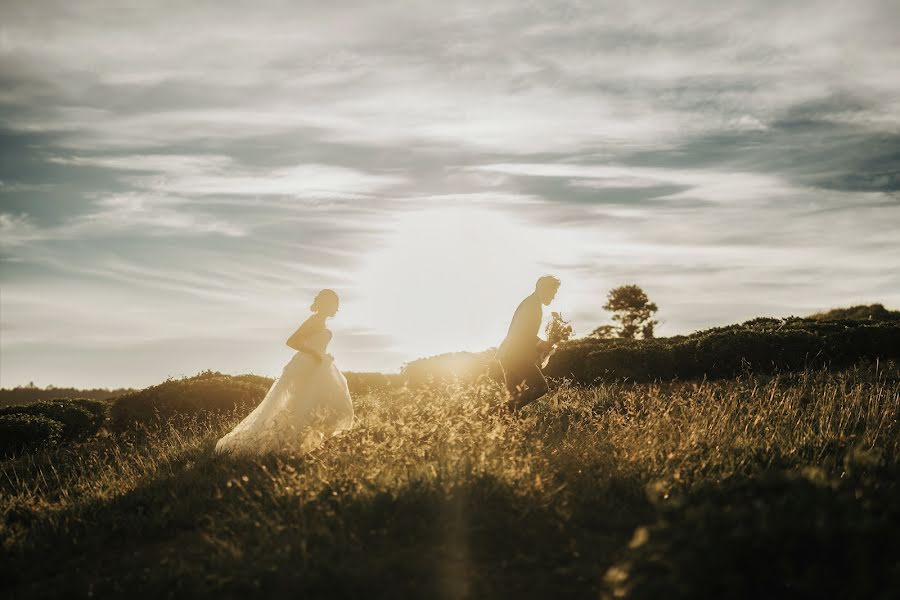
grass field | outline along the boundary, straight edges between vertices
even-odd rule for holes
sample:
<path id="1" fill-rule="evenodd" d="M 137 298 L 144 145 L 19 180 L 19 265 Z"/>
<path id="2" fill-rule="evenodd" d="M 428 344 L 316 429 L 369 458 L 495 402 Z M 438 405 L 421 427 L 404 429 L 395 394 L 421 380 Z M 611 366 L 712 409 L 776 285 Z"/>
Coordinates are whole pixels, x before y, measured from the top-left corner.
<path id="1" fill-rule="evenodd" d="M 503 394 L 497 383 L 392 390 L 356 397 L 357 427 L 309 456 L 272 455 L 238 459 L 213 455 L 214 443 L 239 417 L 176 420 L 129 435 L 109 433 L 83 443 L 10 458 L 0 463 L 0 594 L 15 597 L 129 595 L 133 597 L 496 598 L 890 597 L 900 591 L 900 487 L 900 423 L 900 368 L 886 365 L 712 382 L 604 385 L 580 389 L 563 384 L 516 420 L 491 417 L 487 408 Z"/>

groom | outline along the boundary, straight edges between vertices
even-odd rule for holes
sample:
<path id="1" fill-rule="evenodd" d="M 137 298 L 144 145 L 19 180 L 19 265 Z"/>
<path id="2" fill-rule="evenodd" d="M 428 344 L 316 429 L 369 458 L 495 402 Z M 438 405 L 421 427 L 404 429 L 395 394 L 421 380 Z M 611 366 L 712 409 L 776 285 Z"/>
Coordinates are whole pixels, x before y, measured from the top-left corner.
<path id="1" fill-rule="evenodd" d="M 546 275 L 537 280 L 534 293 L 524 299 L 519 305 L 514 314 L 507 334 L 498 351 L 498 358 L 503 370 L 506 384 L 510 397 L 506 406 L 512 413 L 546 394 L 548 390 L 548 385 L 538 364 L 543 350 L 547 349 L 548 343 L 537 336 L 542 320 L 542 306 L 551 304 L 561 283 L 555 276 Z"/>

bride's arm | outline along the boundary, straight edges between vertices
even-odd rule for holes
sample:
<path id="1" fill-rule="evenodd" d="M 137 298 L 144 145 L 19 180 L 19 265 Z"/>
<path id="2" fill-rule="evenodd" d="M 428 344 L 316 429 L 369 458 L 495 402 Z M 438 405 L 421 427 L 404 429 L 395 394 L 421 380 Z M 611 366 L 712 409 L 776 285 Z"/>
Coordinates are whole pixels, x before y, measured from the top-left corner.
<path id="1" fill-rule="evenodd" d="M 311 335 L 324 328 L 324 323 L 320 322 L 314 314 L 306 320 L 286 341 L 286 345 L 295 350 L 309 354 L 319 362 L 323 360 L 319 352 L 305 345 L 306 339 Z"/>

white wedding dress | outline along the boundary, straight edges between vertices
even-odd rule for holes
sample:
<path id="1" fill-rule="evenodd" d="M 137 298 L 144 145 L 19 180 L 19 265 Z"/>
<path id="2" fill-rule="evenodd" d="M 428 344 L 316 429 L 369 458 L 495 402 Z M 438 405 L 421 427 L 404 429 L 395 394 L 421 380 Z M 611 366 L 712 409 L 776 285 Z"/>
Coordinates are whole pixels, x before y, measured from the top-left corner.
<path id="1" fill-rule="evenodd" d="M 350 429 L 353 423 L 354 413 L 346 379 L 325 351 L 333 334 L 325 328 L 307 337 L 306 345 L 323 355 L 321 364 L 306 352 L 297 352 L 284 368 L 280 377 L 276 379 L 261 403 L 230 432 L 216 443 L 216 452 L 237 452 L 256 453 L 274 450 L 292 450 L 303 454 L 314 449 L 329 437 Z"/>

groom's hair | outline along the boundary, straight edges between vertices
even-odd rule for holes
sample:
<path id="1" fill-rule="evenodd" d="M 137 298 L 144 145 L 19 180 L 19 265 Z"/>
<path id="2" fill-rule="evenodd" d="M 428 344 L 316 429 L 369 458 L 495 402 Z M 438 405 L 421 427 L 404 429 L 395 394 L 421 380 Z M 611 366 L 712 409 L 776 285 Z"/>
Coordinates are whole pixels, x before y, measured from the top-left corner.
<path id="1" fill-rule="evenodd" d="M 559 288 L 561 284 L 560 280 L 556 277 L 551 275 L 546 275 L 539 278 L 536 283 L 535 288 L 537 290 L 547 289 L 551 289 L 555 290 Z"/>

